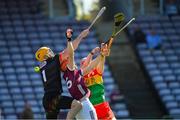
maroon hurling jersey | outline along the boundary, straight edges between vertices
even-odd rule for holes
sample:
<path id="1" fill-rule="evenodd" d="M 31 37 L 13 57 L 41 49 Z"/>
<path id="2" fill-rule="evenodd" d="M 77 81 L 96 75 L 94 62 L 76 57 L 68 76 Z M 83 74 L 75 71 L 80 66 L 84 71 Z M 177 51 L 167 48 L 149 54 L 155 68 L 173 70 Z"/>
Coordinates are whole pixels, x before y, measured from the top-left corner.
<path id="1" fill-rule="evenodd" d="M 81 70 L 78 70 L 76 69 L 72 71 L 68 69 L 64 72 L 64 73 L 63 77 L 66 82 L 68 89 L 71 95 L 74 99 L 79 100 L 86 95 L 88 95 L 89 98 L 90 92 L 86 86 L 84 82 L 84 79 L 83 79 Z"/>

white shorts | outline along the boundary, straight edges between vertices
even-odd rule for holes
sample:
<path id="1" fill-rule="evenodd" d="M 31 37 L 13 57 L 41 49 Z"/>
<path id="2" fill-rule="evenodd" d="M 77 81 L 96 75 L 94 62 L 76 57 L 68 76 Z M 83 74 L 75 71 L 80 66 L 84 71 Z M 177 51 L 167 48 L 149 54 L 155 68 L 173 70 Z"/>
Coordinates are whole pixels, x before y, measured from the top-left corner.
<path id="1" fill-rule="evenodd" d="M 97 116 L 96 111 L 92 104 L 89 100 L 89 98 L 85 98 L 82 102 L 81 100 L 81 103 L 83 107 L 82 108 L 76 116 L 76 119 L 82 119 L 80 120 L 85 119 L 92 120 L 90 119 L 97 120 Z"/>

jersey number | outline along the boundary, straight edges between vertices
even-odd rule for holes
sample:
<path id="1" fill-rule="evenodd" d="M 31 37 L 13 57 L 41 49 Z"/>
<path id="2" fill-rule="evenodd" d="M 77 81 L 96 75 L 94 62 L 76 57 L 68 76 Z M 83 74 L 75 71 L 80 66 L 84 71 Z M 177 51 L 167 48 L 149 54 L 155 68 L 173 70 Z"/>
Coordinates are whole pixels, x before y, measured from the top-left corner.
<path id="1" fill-rule="evenodd" d="M 85 92 L 80 84 L 77 85 L 77 86 L 82 95 L 85 95 L 86 92 Z M 72 87 L 72 81 L 70 80 L 67 79 L 69 78 L 66 78 L 68 90 L 69 89 Z"/>
<path id="2" fill-rule="evenodd" d="M 43 80 L 45 83 L 47 81 L 46 76 L 45 70 L 42 70 Z"/>

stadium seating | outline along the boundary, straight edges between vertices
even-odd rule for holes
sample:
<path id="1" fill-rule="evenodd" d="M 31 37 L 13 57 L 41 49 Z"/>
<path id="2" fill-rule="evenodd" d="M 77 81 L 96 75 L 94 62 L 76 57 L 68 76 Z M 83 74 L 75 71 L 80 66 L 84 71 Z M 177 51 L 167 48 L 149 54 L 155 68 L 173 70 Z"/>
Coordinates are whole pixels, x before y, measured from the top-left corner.
<path id="1" fill-rule="evenodd" d="M 0 0 L 0 63 L 0 106 L 2 118 L 7 119 L 16 119 L 18 114 L 23 110 L 25 102 L 28 101 L 31 105 L 34 116 L 36 119 L 40 119 L 45 118 L 44 110 L 42 105 L 43 89 L 41 79 L 39 74 L 34 72 L 33 67 L 38 64 L 35 60 L 34 54 L 37 49 L 42 46 L 48 46 L 57 53 L 61 51 L 66 46 L 66 42 L 64 37 L 64 33 L 67 27 L 72 27 L 74 30 L 74 36 L 77 36 L 83 29 L 87 27 L 88 23 L 86 22 L 78 22 L 74 20 L 70 21 L 56 21 L 50 20 L 46 17 L 42 15 L 41 10 L 40 12 L 38 1 L 34 0 Z M 81 58 L 86 56 L 90 50 L 97 46 L 97 39 L 95 35 L 95 31 L 93 29 L 87 39 L 83 41 L 76 52 L 76 60 L 78 65 Z M 106 95 L 107 100 L 110 100 L 109 96 L 110 96 L 115 84 L 108 66 L 109 65 L 105 65 L 105 70 L 104 74 Z M 119 103 L 111 105 L 116 107 L 113 108 L 115 115 L 119 118 L 129 118 L 129 113 L 123 100 L 125 98 L 121 97 Z M 69 94 L 64 81 L 63 82 L 64 94 L 69 95 Z"/>
<path id="2" fill-rule="evenodd" d="M 141 43 L 136 46 L 136 50 L 137 50 L 141 60 L 150 77 L 155 88 L 161 100 L 168 112 L 170 116 L 171 117 L 176 118 L 180 118 L 180 99 L 179 101 L 180 95 L 180 37 L 179 32 L 180 30 L 178 26 L 180 25 L 180 16 L 173 16 L 171 19 L 166 16 L 157 16 L 151 17 L 153 16 L 149 17 L 139 17 L 134 25 L 130 26 L 129 29 L 131 34 L 132 34 L 135 26 L 140 26 L 140 27 L 145 33 L 149 32 L 151 26 L 152 27 L 153 27 L 158 34 L 160 34 L 163 41 L 162 46 L 163 49 L 156 50 L 150 51 L 147 46 L 146 43 Z"/>

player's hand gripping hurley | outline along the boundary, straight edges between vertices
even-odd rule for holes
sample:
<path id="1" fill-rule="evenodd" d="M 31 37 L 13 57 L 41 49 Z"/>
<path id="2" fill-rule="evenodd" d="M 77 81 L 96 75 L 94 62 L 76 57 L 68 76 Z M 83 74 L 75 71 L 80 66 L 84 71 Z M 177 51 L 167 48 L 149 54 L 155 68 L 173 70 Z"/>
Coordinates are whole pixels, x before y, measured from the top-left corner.
<path id="1" fill-rule="evenodd" d="M 110 49 L 113 41 L 116 36 L 122 31 L 132 22 L 136 19 L 134 18 L 133 18 L 123 26 L 120 28 L 121 25 L 124 19 L 124 14 L 122 13 L 117 13 L 116 15 L 115 13 L 114 20 L 114 27 L 113 32 L 110 38 L 105 44 L 109 45 L 108 46 L 108 49 Z"/>

